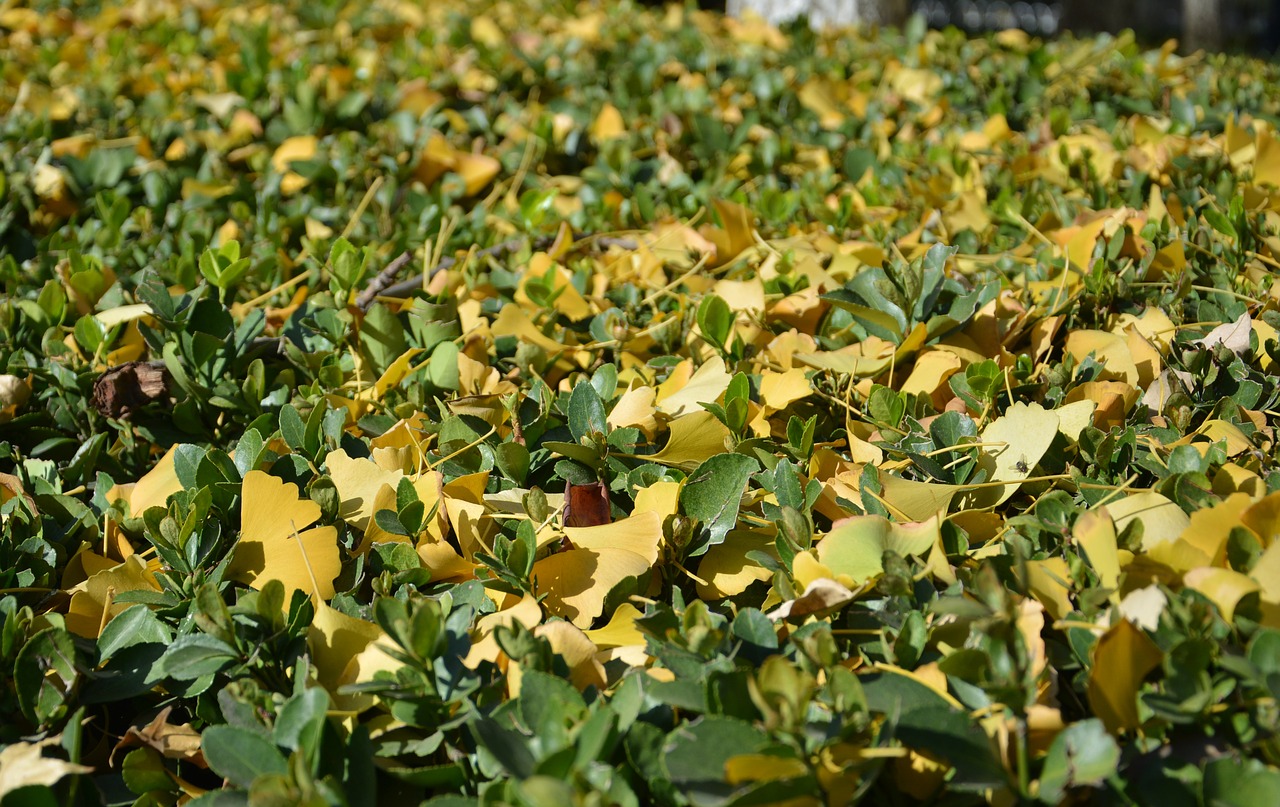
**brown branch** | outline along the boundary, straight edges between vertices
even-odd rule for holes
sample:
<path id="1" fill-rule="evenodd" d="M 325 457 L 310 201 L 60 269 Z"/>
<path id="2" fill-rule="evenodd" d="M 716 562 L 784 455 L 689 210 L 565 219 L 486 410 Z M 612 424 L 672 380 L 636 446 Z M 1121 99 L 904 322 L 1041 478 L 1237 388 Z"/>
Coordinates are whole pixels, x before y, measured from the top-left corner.
<path id="1" fill-rule="evenodd" d="M 367 310 L 377 296 L 383 292 L 394 280 L 397 274 L 414 259 L 412 251 L 405 251 L 391 262 L 371 280 L 357 297 L 356 304 L 360 310 Z"/>
<path id="2" fill-rule="evenodd" d="M 458 258 L 444 257 L 427 272 L 399 282 L 393 282 L 397 274 L 412 262 L 414 254 L 410 251 L 406 251 L 392 261 L 370 281 L 357 297 L 356 306 L 363 311 L 368 309 L 378 297 L 403 298 L 420 288 L 439 272 L 451 269 L 458 263 Z M 638 245 L 637 240 L 601 235 L 575 236 L 575 241 L 580 240 L 604 249 L 614 246 L 634 251 Z M 531 243 L 528 238 L 516 238 L 476 251 L 474 257 L 500 257 L 516 251 Z M 532 242 L 534 249 L 543 248 L 551 243 L 551 239 L 543 237 Z"/>
<path id="3" fill-rule="evenodd" d="M 373 283 L 361 293 L 357 299 L 357 306 L 363 310 L 367 310 L 377 297 L 402 298 L 409 296 L 413 291 L 420 289 L 433 277 L 438 273 L 452 268 L 458 263 L 458 259 L 451 257 L 444 257 L 428 271 L 398 283 L 384 285 L 380 288 L 374 289 Z M 474 252 L 475 257 L 498 257 L 515 251 L 529 243 L 527 239 L 516 238 Z M 390 264 L 374 281 L 378 280 L 392 268 Z M 398 258 L 393 264 L 400 262 Z"/>

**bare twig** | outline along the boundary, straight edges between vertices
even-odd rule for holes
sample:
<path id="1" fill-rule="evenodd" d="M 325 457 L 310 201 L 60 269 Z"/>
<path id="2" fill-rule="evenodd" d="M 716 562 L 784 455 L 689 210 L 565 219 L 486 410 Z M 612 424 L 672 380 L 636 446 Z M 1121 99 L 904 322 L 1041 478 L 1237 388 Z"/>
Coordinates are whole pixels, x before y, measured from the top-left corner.
<path id="1" fill-rule="evenodd" d="M 396 258 L 374 277 L 356 299 L 356 306 L 362 310 L 367 310 L 378 297 L 393 298 L 402 298 L 423 287 L 424 283 L 441 271 L 446 271 L 457 265 L 458 259 L 445 256 L 427 272 L 395 283 L 395 276 L 413 260 L 413 253 L 407 251 Z M 474 252 L 471 257 L 501 257 L 517 251 L 528 244 L 537 250 L 551 244 L 551 239 L 544 237 L 531 242 L 526 238 L 515 238 Z M 575 236 L 575 240 L 582 240 L 602 249 L 616 246 L 625 249 L 637 249 L 638 243 L 635 239 L 597 235 Z"/>
<path id="2" fill-rule="evenodd" d="M 391 262 L 371 280 L 357 297 L 356 306 L 362 310 L 367 310 L 377 296 L 390 286 L 399 272 L 414 259 L 412 251 L 405 251 Z"/>

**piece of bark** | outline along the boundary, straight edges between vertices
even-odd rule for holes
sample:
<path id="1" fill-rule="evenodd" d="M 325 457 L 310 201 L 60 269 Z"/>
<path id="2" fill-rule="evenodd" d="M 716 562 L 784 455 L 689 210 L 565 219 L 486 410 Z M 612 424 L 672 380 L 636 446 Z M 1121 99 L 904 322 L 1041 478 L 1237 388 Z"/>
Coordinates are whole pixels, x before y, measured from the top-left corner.
<path id="1" fill-rule="evenodd" d="M 94 408 L 102 415 L 112 418 L 126 417 L 139 408 L 148 404 L 169 400 L 170 378 L 162 362 L 152 362 L 134 361 L 108 369 L 95 381 L 91 402 Z"/>

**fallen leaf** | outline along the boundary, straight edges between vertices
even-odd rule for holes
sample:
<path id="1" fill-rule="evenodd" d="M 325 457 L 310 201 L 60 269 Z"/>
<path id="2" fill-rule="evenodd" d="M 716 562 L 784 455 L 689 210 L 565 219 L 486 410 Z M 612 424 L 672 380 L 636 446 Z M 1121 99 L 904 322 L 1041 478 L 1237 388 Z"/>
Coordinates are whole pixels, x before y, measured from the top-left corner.
<path id="1" fill-rule="evenodd" d="M 1108 630 L 1095 644 L 1092 653 L 1092 666 L 1088 677 L 1087 693 L 1090 706 L 1111 733 L 1117 734 L 1139 728 L 1141 724 L 1137 707 L 1137 694 L 1144 678 L 1163 661 L 1163 654 L 1157 645 L 1127 619 L 1123 619 Z"/>
<path id="2" fill-rule="evenodd" d="M 257 589 L 271 579 L 279 580 L 285 585 L 286 604 L 297 589 L 327 601 L 335 595 L 334 582 L 341 570 L 341 560 L 335 527 L 321 527 L 305 530 L 321 516 L 320 506 L 309 499 L 298 499 L 298 487 L 263 472 L 254 470 L 246 474 L 242 483 L 241 534 L 235 547 L 233 559 L 227 569 L 227 576 Z"/>

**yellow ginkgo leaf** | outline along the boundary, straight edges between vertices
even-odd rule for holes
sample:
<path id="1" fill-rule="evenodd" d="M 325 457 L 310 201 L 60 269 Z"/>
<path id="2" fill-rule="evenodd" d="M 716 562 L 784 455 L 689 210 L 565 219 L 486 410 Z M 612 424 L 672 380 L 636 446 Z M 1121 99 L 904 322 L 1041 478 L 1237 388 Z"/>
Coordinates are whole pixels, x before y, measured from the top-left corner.
<path id="1" fill-rule="evenodd" d="M 92 773 L 94 768 L 66 761 L 55 756 L 43 756 L 43 748 L 59 744 L 61 736 L 52 736 L 35 743 L 17 742 L 7 745 L 0 753 L 0 799 L 14 791 L 23 788 L 34 788 L 52 786 L 66 776 Z"/>
<path id="2" fill-rule="evenodd" d="M 601 650 L 631 646 L 644 646 L 646 642 L 645 635 L 637 628 L 635 622 L 643 615 L 638 609 L 629 603 L 622 603 L 614 612 L 607 624 L 601 628 L 585 631 L 585 635 Z"/>
<path id="3" fill-rule="evenodd" d="M 1027 584 L 1029 591 L 1044 608 L 1051 618 L 1055 620 L 1061 619 L 1071 612 L 1070 588 L 1071 578 L 1069 568 L 1065 560 L 1059 557 L 1027 561 L 1026 565 L 1028 577 Z"/>
<path id="4" fill-rule="evenodd" d="M 1259 592 L 1260 586 L 1256 581 L 1245 575 L 1230 569 L 1210 567 L 1200 567 L 1188 571 L 1184 576 L 1184 583 L 1187 587 L 1199 592 L 1212 602 L 1218 609 L 1225 621 L 1229 623 L 1233 621 L 1235 608 L 1242 599 L 1250 594 Z"/>
<path id="5" fill-rule="evenodd" d="M 1176 503 L 1157 493 L 1150 491 L 1145 491 L 1108 503 L 1107 508 L 1114 519 L 1117 531 L 1121 531 L 1132 521 L 1136 519 L 1142 523 L 1144 529 L 1142 543 L 1143 550 L 1149 551 L 1160 543 L 1176 540 L 1186 529 L 1191 519 Z"/>
<path id="6" fill-rule="evenodd" d="M 269 580 L 278 579 L 285 585 L 287 603 L 296 589 L 324 600 L 332 598 L 335 592 L 334 582 L 341 571 L 341 560 L 335 527 L 322 527 L 304 530 L 321 516 L 320 505 L 308 499 L 298 499 L 298 487 L 261 471 L 250 471 L 244 478 L 242 488 L 241 534 L 234 550 L 234 557 L 227 570 L 227 576 L 258 589 Z"/>
<path id="7" fill-rule="evenodd" d="M 657 410 L 672 417 L 703 411 L 700 404 L 705 403 L 715 403 L 726 391 L 732 377 L 727 371 L 724 360 L 717 356 L 702 364 L 692 375 L 684 385 L 675 390 L 668 390 L 665 383 L 658 389 Z"/>
<path id="8" fill-rule="evenodd" d="M 963 486 L 906 479 L 890 474 L 881 474 L 882 489 L 881 497 L 897 517 L 902 517 L 914 521 L 924 521 L 936 515 L 947 512 L 954 497 L 964 490 Z M 860 491 L 860 482 L 854 489 Z"/>
<path id="9" fill-rule="evenodd" d="M 566 527 L 563 531 L 575 548 L 601 551 L 612 550 L 624 550 L 636 553 L 652 564 L 657 562 L 660 544 L 663 538 L 662 519 L 656 511 L 638 512 L 631 516 L 609 524 L 587 527 Z"/>
<path id="10" fill-rule="evenodd" d="M 656 409 L 654 405 L 656 393 L 655 388 L 643 385 L 634 387 L 623 394 L 613 406 L 605 420 L 611 428 L 637 427 L 651 440 L 656 431 L 657 423 L 655 416 Z"/>
<path id="11" fill-rule="evenodd" d="M 1084 551 L 1090 565 L 1098 576 L 1100 584 L 1105 588 L 1112 589 L 1113 601 L 1118 597 L 1120 568 L 1115 527 L 1110 515 L 1105 508 L 1085 512 L 1077 521 L 1072 533 L 1076 542 Z"/>
<path id="12" fill-rule="evenodd" d="M 810 396 L 812 389 L 804 371 L 800 368 L 793 368 L 783 373 L 766 370 L 762 373 L 760 385 L 760 399 L 763 406 L 770 410 L 781 411 L 791 404 Z"/>
<path id="13" fill-rule="evenodd" d="M 883 573 L 882 557 L 885 551 L 892 551 L 904 557 L 909 555 L 922 556 L 929 552 L 940 535 L 940 525 L 936 515 L 924 522 L 899 524 L 880 516 L 869 515 L 852 517 L 837 523 L 817 544 L 817 560 L 832 570 L 835 574 L 847 576 L 856 587 Z"/>
<path id="14" fill-rule="evenodd" d="M 570 680 L 578 689 L 583 690 L 591 686 L 603 691 L 607 682 L 603 666 L 597 659 L 598 648 L 583 630 L 568 622 L 561 620 L 555 620 L 537 626 L 534 630 L 535 636 L 548 640 L 552 651 L 564 658 L 570 672 Z"/>
<path id="15" fill-rule="evenodd" d="M 532 321 L 523 307 L 513 303 L 506 304 L 491 325 L 491 333 L 496 337 L 514 336 L 523 342 L 528 342 L 553 355 L 563 351 L 571 349 L 570 345 L 559 342 L 543 333 Z"/>
<path id="16" fill-rule="evenodd" d="M 1018 482 L 1029 477 L 1048 449 L 1059 430 L 1059 418 L 1057 414 L 1038 405 L 1019 402 L 1009 407 L 1004 414 L 990 423 L 981 433 L 980 441 L 984 446 L 980 461 L 983 468 L 988 469 L 988 480 L 1011 483 L 1000 487 L 982 489 L 974 492 L 974 506 L 991 506 L 1000 504 L 1012 497 L 1019 487 Z"/>
<path id="17" fill-rule="evenodd" d="M 531 630 L 543 620 L 543 610 L 535 597 L 526 593 L 523 598 L 516 600 L 512 597 L 508 600 L 515 600 L 510 606 L 479 618 L 476 623 L 473 642 L 463 664 L 474 669 L 481 661 L 495 662 L 502 651 L 493 635 L 498 627 L 511 627 L 518 624 Z"/>
<path id="18" fill-rule="evenodd" d="M 1106 368 L 1102 376 L 1103 380 L 1118 380 L 1133 386 L 1140 385 L 1140 375 L 1132 354 L 1125 339 L 1112 333 L 1094 330 L 1077 330 L 1068 333 L 1064 350 L 1078 362 L 1091 355 Z"/>
<path id="19" fill-rule="evenodd" d="M 804 761 L 797 759 L 765 754 L 741 754 L 729 758 L 724 764 L 725 780 L 731 785 L 736 786 L 748 783 L 793 779 L 803 777 L 809 774 L 809 767 Z"/>
<path id="20" fill-rule="evenodd" d="M 314 158 L 318 147 L 318 139 L 313 135 L 301 135 L 288 138 L 276 149 L 271 158 L 272 167 L 279 173 L 286 172 L 293 161 L 305 161 Z"/>
<path id="21" fill-rule="evenodd" d="M 597 146 L 626 135 L 626 127 L 620 111 L 610 103 L 606 103 L 591 125 L 589 131 L 592 140 Z"/>
<path id="22" fill-rule="evenodd" d="M 139 517 L 149 508 L 155 506 L 165 506 L 170 495 L 182 490 L 182 486 L 177 477 L 173 461 L 178 446 L 174 444 L 151 470 L 131 486 L 117 485 L 107 497 L 113 499 L 113 492 L 118 491 L 126 497 L 131 517 Z"/>
<path id="23" fill-rule="evenodd" d="M 294 171 L 289 170 L 289 166 L 296 161 L 305 161 L 313 159 L 316 155 L 318 147 L 318 138 L 313 135 L 302 135 L 287 138 L 272 155 L 271 163 L 276 172 L 283 173 L 280 187 L 283 194 L 290 195 L 309 185 L 309 180 Z"/>
<path id="24" fill-rule="evenodd" d="M 1140 725 L 1137 703 L 1137 694 L 1142 681 L 1151 670 L 1161 663 L 1164 655 L 1157 645 L 1140 630 L 1127 620 L 1122 619 L 1108 630 L 1094 645 L 1092 666 L 1087 687 L 1088 700 L 1094 712 L 1112 734 L 1136 728 Z"/>
<path id="25" fill-rule="evenodd" d="M 1211 507 L 1202 508 L 1191 514 L 1188 525 L 1176 540 L 1156 543 L 1149 548 L 1147 554 L 1153 561 L 1163 564 L 1176 572 L 1183 573 L 1202 566 L 1225 566 L 1227 541 L 1231 530 L 1240 525 L 1242 513 L 1248 509 L 1252 502 L 1249 496 L 1237 492 Z"/>
<path id="26" fill-rule="evenodd" d="M 1253 504 L 1241 514 L 1241 522 L 1259 537 L 1263 547 L 1268 547 L 1280 542 L 1280 516 L 1280 490 L 1269 494 Z"/>
<path id="27" fill-rule="evenodd" d="M 372 681 L 379 670 L 393 671 L 401 666 L 399 662 L 385 652 L 384 648 L 393 647 L 393 643 L 378 625 L 345 614 L 321 602 L 307 631 L 307 644 L 319 681 L 334 698 L 335 707 L 340 711 L 356 713 L 373 704 L 373 696 L 362 694 L 344 694 L 339 691 L 342 686 Z"/>
<path id="28" fill-rule="evenodd" d="M 144 560 L 139 555 L 132 555 L 122 563 L 92 574 L 88 579 L 71 590 L 71 598 L 66 616 L 67 629 L 81 636 L 95 639 L 109 621 L 132 604 L 115 602 L 115 597 L 126 592 L 144 590 L 157 592 L 160 588 Z"/>
<path id="29" fill-rule="evenodd" d="M 546 596 L 544 602 L 550 613 L 564 618 L 581 628 L 586 628 L 603 613 L 605 600 L 615 588 L 629 578 L 637 578 L 648 572 L 653 563 L 638 553 L 622 549 L 572 549 L 554 554 L 536 562 L 531 575 L 537 594 Z"/>
<path id="30" fill-rule="evenodd" d="M 700 410 L 676 419 L 670 423 L 668 441 L 661 450 L 653 454 L 643 456 L 646 461 L 672 466 L 690 472 L 709 457 L 726 451 L 725 441 L 730 435 L 729 429 L 709 411 Z"/>
<path id="31" fill-rule="evenodd" d="M 745 556 L 752 551 L 759 551 L 772 555 L 776 555 L 773 537 L 742 530 L 731 530 L 722 543 L 710 547 L 700 560 L 697 571 L 699 577 L 703 582 L 698 583 L 699 596 L 708 600 L 716 600 L 741 594 L 752 583 L 769 580 L 773 573 Z"/>
<path id="32" fill-rule="evenodd" d="M 339 515 L 350 524 L 362 530 L 367 530 L 374 513 L 375 501 L 379 490 L 385 485 L 395 490 L 404 473 L 398 470 L 388 470 L 379 466 L 372 460 L 364 458 L 352 458 L 342 449 L 328 453 L 325 460 L 327 469 L 340 498 Z"/>

